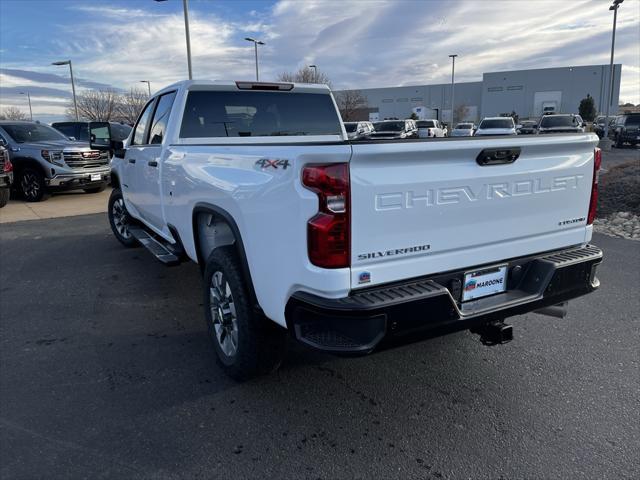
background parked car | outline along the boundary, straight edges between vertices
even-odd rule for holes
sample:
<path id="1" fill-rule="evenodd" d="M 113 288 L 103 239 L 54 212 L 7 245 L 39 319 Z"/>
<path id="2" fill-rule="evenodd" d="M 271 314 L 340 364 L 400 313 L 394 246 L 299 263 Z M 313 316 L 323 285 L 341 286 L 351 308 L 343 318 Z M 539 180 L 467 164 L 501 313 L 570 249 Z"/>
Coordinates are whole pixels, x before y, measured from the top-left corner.
<path id="1" fill-rule="evenodd" d="M 367 121 L 362 121 L 358 122 L 343 122 L 349 139 L 351 140 L 367 138 L 370 134 L 374 132 L 374 128 L 372 123 Z"/>
<path id="2" fill-rule="evenodd" d="M 0 139 L 0 208 L 4 207 L 8 203 L 10 195 L 10 190 L 13 180 L 13 170 L 8 151 L 2 143 L 4 143 Z"/>
<path id="3" fill-rule="evenodd" d="M 542 117 L 538 125 L 537 132 L 538 134 L 561 133 L 581 133 L 585 131 L 584 127 L 582 125 L 583 123 L 577 115 L 569 114 L 550 114 Z"/>
<path id="4" fill-rule="evenodd" d="M 441 123 L 436 119 L 426 119 L 424 120 L 418 120 L 414 123 L 416 123 L 418 136 L 419 138 L 440 137 L 445 137 L 445 132 L 443 127 Z"/>
<path id="5" fill-rule="evenodd" d="M 607 120 L 609 123 L 609 129 L 615 122 L 615 117 L 608 117 L 608 121 L 604 115 L 600 115 L 602 116 L 597 116 L 594 120 L 592 127 L 594 133 L 596 133 L 599 138 L 602 138 L 604 134 L 604 127 Z"/>
<path id="6" fill-rule="evenodd" d="M 25 200 L 32 202 L 40 201 L 52 189 L 82 189 L 89 193 L 97 193 L 105 188 L 110 179 L 109 153 L 105 150 L 98 150 L 90 144 L 70 140 L 57 130 L 49 126 L 35 122 L 19 121 L 0 121 L 0 138 L 6 144 L 15 173 L 15 185 Z"/>
<path id="7" fill-rule="evenodd" d="M 534 120 L 523 120 L 520 125 L 516 132 L 519 134 L 535 134 L 536 132 L 537 126 L 537 122 Z"/>
<path id="8" fill-rule="evenodd" d="M 369 138 L 374 139 L 396 139 L 417 138 L 417 129 L 413 120 L 384 120 L 386 121 L 376 122 L 373 124 L 375 131 L 369 135 Z"/>
<path id="9" fill-rule="evenodd" d="M 620 148 L 626 143 L 628 143 L 634 146 L 640 144 L 640 113 L 631 113 L 617 116 L 609 130 L 609 137 L 614 143 L 615 147 Z"/>
<path id="10" fill-rule="evenodd" d="M 514 121 L 512 117 L 485 117 L 480 123 L 474 135 L 475 136 L 502 135 L 515 135 L 517 134 Z"/>
<path id="11" fill-rule="evenodd" d="M 473 136 L 474 132 L 476 128 L 475 124 L 471 123 L 465 123 L 458 123 L 455 128 L 451 130 L 450 136 L 453 137 L 469 136 Z"/>
<path id="12" fill-rule="evenodd" d="M 50 125 L 71 139 L 89 143 L 91 132 L 97 137 L 94 145 L 97 149 L 102 145 L 110 150 L 112 156 L 115 149 L 115 142 L 123 142 L 127 139 L 132 128 L 128 125 L 122 123 L 110 122 L 93 122 L 84 121 L 80 122 L 55 122 Z"/>

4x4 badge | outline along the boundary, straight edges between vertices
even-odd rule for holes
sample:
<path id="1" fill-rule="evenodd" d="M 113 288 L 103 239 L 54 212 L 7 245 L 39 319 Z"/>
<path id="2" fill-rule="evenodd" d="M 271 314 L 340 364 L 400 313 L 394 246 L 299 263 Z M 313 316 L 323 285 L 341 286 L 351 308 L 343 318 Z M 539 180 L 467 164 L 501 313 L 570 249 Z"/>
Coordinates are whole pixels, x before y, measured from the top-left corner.
<path id="1" fill-rule="evenodd" d="M 272 168 L 277 169 L 281 167 L 286 170 L 290 164 L 287 159 L 271 159 L 263 158 L 258 160 L 254 163 L 259 166 L 263 169 Z"/>

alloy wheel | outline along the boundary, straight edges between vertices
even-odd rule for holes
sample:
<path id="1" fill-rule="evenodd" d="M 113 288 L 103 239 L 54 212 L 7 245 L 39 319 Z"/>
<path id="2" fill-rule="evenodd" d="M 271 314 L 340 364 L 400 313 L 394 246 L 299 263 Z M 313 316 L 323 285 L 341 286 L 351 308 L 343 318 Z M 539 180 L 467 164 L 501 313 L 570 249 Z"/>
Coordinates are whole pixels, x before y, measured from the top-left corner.
<path id="1" fill-rule="evenodd" d="M 41 188 L 39 180 L 36 174 L 30 171 L 26 171 L 22 176 L 21 181 L 21 186 L 24 196 L 29 199 L 37 199 Z"/>
<path id="2" fill-rule="evenodd" d="M 112 215 L 113 221 L 115 228 L 118 233 L 122 238 L 127 239 L 131 238 L 131 234 L 128 228 L 129 226 L 129 221 L 128 216 L 124 202 L 123 198 L 119 198 L 114 201 L 112 208 Z"/>
<path id="3" fill-rule="evenodd" d="M 224 277 L 223 272 L 217 271 L 212 275 L 210 289 L 210 306 L 211 316 L 216 337 L 219 346 L 222 351 L 227 357 L 231 357 L 235 356 L 238 346 L 238 325 L 235 305 L 229 284 Z"/>

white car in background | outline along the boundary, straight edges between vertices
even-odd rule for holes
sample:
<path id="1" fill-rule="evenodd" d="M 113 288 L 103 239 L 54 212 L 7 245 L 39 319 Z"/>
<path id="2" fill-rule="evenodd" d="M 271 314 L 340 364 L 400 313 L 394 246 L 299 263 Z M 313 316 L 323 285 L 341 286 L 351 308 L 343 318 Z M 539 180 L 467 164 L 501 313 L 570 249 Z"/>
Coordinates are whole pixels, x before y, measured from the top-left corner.
<path id="1" fill-rule="evenodd" d="M 417 120 L 416 122 L 418 133 L 418 137 L 420 138 L 441 137 L 445 137 L 445 130 L 442 125 L 438 120 L 434 119 L 427 119 L 423 120 Z"/>
<path id="2" fill-rule="evenodd" d="M 458 123 L 455 127 L 451 132 L 450 136 L 455 137 L 470 136 L 474 136 L 474 131 L 476 127 L 473 123 Z"/>
<path id="3" fill-rule="evenodd" d="M 501 135 L 517 135 L 515 123 L 512 117 L 487 117 L 482 119 L 474 135 L 474 136 Z"/>
<path id="4" fill-rule="evenodd" d="M 360 121 L 358 122 L 344 122 L 345 129 L 350 140 L 367 138 L 369 135 L 375 131 L 372 123 L 367 121 Z"/>

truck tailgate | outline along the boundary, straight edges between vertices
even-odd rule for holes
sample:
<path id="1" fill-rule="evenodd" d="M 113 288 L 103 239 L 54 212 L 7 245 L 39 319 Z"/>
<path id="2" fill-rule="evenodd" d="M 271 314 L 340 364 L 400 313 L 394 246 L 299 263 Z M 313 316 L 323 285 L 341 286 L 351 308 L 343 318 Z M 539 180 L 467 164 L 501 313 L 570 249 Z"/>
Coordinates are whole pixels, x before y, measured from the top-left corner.
<path id="1" fill-rule="evenodd" d="M 352 289 L 440 272 L 501 262 L 506 259 L 584 243 L 590 239 L 591 228 L 586 225 L 592 183 L 594 150 L 598 139 L 593 133 L 542 137 L 522 137 L 471 139 L 417 142 L 354 143 L 350 165 L 351 185 L 351 219 Z M 519 157 L 511 164 L 481 165 L 475 161 L 481 151 L 496 148 L 520 148 Z"/>

